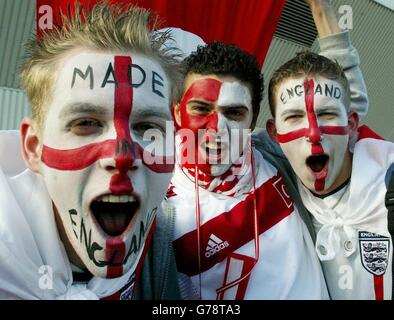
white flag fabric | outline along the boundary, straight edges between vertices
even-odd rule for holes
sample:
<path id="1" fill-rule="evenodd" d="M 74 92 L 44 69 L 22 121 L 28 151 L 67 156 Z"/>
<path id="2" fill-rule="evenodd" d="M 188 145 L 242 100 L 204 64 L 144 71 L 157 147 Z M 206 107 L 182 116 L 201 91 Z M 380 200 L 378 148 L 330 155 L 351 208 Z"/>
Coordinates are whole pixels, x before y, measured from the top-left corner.
<path id="1" fill-rule="evenodd" d="M 20 137 L 19 131 L 15 130 L 0 130 L 0 168 L 2 168 L 4 174 L 8 176 L 13 176 L 18 174 L 25 170 L 26 168 L 21 152 Z"/>
<path id="2" fill-rule="evenodd" d="M 164 47 L 169 48 L 173 47 L 178 48 L 181 52 L 181 59 L 185 58 L 195 51 L 197 50 L 198 46 L 206 44 L 200 37 L 193 33 L 188 31 L 183 30 L 180 28 L 164 28 L 159 30 L 161 32 L 170 32 L 171 37 L 168 41 L 164 43 Z"/>

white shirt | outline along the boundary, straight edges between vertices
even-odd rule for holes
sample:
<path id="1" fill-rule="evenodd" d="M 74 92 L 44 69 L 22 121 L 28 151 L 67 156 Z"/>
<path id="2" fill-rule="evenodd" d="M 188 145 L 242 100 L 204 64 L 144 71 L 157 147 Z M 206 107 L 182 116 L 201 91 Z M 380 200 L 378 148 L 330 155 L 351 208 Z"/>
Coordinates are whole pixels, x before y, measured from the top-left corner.
<path id="1" fill-rule="evenodd" d="M 345 187 L 336 193 L 322 199 L 314 195 L 299 183 L 302 200 L 312 214 L 317 235 L 316 251 L 322 261 L 330 293 L 333 299 L 391 299 L 392 289 L 392 240 L 387 228 L 387 209 L 385 205 L 385 196 L 387 191 L 386 178 L 388 170 L 394 163 L 394 143 L 371 138 L 366 138 L 357 142 L 354 150 L 351 180 Z"/>
<path id="2" fill-rule="evenodd" d="M 328 295 L 319 262 L 314 251 L 314 246 L 306 227 L 286 192 L 282 179 L 275 168 L 265 161 L 260 153 L 255 149 L 257 206 L 258 220 L 260 225 L 259 240 L 259 258 L 249 277 L 238 285 L 225 291 L 222 297 L 216 293 L 219 288 L 247 273 L 255 258 L 255 244 L 253 234 L 253 204 L 251 191 L 234 196 L 228 196 L 212 192 L 199 188 L 200 196 L 201 228 L 201 295 L 203 299 L 327 299 Z M 196 201 L 194 184 L 185 174 L 180 167 L 176 166 L 175 172 L 165 205 L 174 208 L 176 213 L 174 246 L 177 259 L 178 270 L 190 276 L 198 292 L 200 289 L 200 276 L 198 268 L 196 228 Z"/>

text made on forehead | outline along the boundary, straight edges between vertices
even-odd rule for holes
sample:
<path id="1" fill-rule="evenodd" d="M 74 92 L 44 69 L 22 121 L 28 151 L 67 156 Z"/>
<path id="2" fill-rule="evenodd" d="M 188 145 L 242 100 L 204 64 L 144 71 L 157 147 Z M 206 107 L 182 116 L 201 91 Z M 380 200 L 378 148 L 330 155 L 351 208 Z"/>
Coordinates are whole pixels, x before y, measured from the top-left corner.
<path id="1" fill-rule="evenodd" d="M 138 88 L 144 84 L 147 80 L 147 72 L 140 66 L 136 64 L 131 64 L 127 66 L 128 70 L 127 75 L 128 85 L 133 88 Z M 76 81 L 80 78 L 84 81 L 89 81 L 89 87 L 92 91 L 95 86 L 95 82 L 94 71 L 90 64 L 88 65 L 85 71 L 81 70 L 80 68 L 74 67 L 71 84 L 72 89 L 75 85 Z M 153 93 L 161 97 L 161 98 L 165 98 L 164 94 L 161 92 L 164 87 L 164 77 L 159 74 L 159 73 L 152 70 L 151 83 L 151 88 Z M 119 86 L 119 82 L 116 76 L 112 63 L 109 63 L 104 77 L 101 81 L 100 86 L 101 88 L 105 88 L 109 84 L 114 85 L 117 87 Z"/>

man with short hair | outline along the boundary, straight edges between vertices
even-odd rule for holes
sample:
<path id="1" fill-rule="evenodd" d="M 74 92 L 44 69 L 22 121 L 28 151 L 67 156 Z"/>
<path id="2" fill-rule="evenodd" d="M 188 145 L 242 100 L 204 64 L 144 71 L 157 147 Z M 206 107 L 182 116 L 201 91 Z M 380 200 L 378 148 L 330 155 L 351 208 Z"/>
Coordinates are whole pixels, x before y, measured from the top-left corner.
<path id="1" fill-rule="evenodd" d="M 367 127 L 358 128 L 359 110 L 363 115 L 365 110 L 351 102 L 349 83 L 341 67 L 335 62 L 311 52 L 302 52 L 274 72 L 269 87 L 269 101 L 273 119 L 267 122 L 267 128 L 273 140 L 278 142 L 298 178 L 298 186 L 303 203 L 312 215 L 314 228 L 317 234 L 316 251 L 322 263 L 331 297 L 335 299 L 391 299 L 392 291 L 392 237 L 388 229 L 388 213 L 392 205 L 389 195 L 394 186 L 394 146 L 392 142 L 384 141 Z"/>
<path id="2" fill-rule="evenodd" d="M 0 299 L 87 299 L 178 298 L 178 288 L 170 242 L 171 220 L 158 213 L 172 174 L 174 151 L 162 148 L 162 153 L 151 154 L 145 149 L 148 143 L 144 137 L 146 130 L 153 129 L 162 133 L 155 145 L 164 146 L 166 122 L 171 120 L 170 103 L 178 88 L 177 52 L 161 48 L 169 34 L 154 32 L 150 12 L 133 6 L 121 7 L 104 3 L 95 6 L 91 11 L 63 19 L 63 25 L 44 34 L 41 38 L 30 43 L 28 57 L 22 69 L 21 79 L 33 111 L 33 117 L 24 119 L 21 124 L 22 152 L 28 169 L 15 176 L 7 176 L 7 168 L 0 169 Z M 137 284 L 139 293 L 134 295 Z M 156 234 L 151 240 L 156 226 Z"/>

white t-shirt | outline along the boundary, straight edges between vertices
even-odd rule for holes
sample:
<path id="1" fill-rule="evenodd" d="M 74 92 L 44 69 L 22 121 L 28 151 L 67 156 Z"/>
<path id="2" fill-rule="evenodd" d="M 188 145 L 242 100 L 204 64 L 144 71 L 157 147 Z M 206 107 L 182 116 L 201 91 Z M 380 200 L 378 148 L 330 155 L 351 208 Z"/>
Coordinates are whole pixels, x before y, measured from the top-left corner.
<path id="1" fill-rule="evenodd" d="M 385 198 L 387 190 L 387 175 L 389 170 L 393 170 L 394 162 L 394 143 L 369 137 L 359 140 L 356 144 L 354 150 L 351 181 L 336 193 L 321 199 L 315 196 L 299 183 L 301 197 L 306 207 L 312 214 L 317 235 L 316 252 L 322 261 L 330 293 L 333 299 L 391 299 L 392 291 L 392 241 L 387 224 L 387 209 L 385 205 Z"/>

